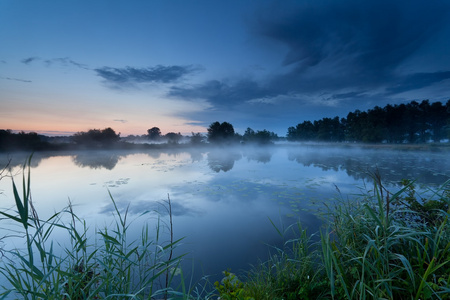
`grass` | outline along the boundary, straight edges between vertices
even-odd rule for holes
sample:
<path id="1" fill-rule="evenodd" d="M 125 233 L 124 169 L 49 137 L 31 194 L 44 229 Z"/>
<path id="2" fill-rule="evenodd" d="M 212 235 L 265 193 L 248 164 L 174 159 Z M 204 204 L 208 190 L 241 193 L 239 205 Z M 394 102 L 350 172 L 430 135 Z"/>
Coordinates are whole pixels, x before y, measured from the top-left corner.
<path id="1" fill-rule="evenodd" d="M 419 198 L 411 181 L 403 181 L 404 187 L 394 194 L 389 193 L 383 185 L 378 174 L 373 174 L 374 189 L 358 196 L 357 200 L 340 200 L 334 207 L 330 207 L 325 222 L 328 228 L 322 231 L 318 242 L 311 241 L 311 237 L 298 224 L 287 229 L 296 231 L 297 238 L 288 240 L 282 249 L 276 248 L 268 261 L 254 267 L 241 282 L 229 271 L 221 283 L 215 283 L 222 299 L 424 299 L 450 299 L 450 230 L 449 225 L 450 181 L 445 183 L 437 190 L 428 192 L 429 198 Z M 281 236 L 286 235 L 286 231 L 275 228 Z"/>
<path id="2" fill-rule="evenodd" d="M 77 217 L 69 203 L 68 207 L 60 212 L 56 213 L 46 220 L 41 220 L 34 208 L 30 193 L 30 169 L 28 160 L 28 172 L 24 169 L 22 186 L 23 194 L 19 194 L 16 184 L 13 181 L 13 192 L 17 213 L 0 212 L 2 216 L 17 224 L 22 228 L 19 233 L 25 242 L 23 249 L 4 250 L 6 253 L 0 266 L 0 273 L 9 281 L 10 287 L 2 286 L 4 292 L 0 292 L 0 299 L 156 299 L 168 299 L 173 291 L 170 287 L 179 265 L 182 256 L 174 256 L 174 249 L 181 240 L 173 241 L 173 234 L 168 242 L 163 243 L 161 233 L 162 226 L 159 217 L 156 229 L 156 237 L 152 239 L 148 225 L 145 225 L 138 240 L 129 242 L 127 235 L 130 224 L 127 219 L 127 212 L 121 215 L 112 197 L 110 197 L 115 209 L 115 222 L 112 227 L 98 230 L 93 239 L 89 237 L 86 223 Z M 63 246 L 62 252 L 51 238 L 54 230 L 63 230 L 70 238 L 69 246 Z M 171 210 L 170 197 L 166 206 Z"/>
<path id="3" fill-rule="evenodd" d="M 25 247 L 8 250 L 0 265 L 0 272 L 11 284 L 0 292 L 0 299 L 233 299 L 406 299 L 450 299 L 450 230 L 449 225 L 450 181 L 421 197 L 416 191 L 413 182 L 406 180 L 398 192 L 390 193 L 383 185 L 379 174 L 373 174 L 374 188 L 363 192 L 356 199 L 346 200 L 342 198 L 329 210 L 325 217 L 326 228 L 316 235 L 309 235 L 299 222 L 282 230 L 270 220 L 281 237 L 296 236 L 287 240 L 281 248 L 271 247 L 271 254 L 268 260 L 255 266 L 243 276 L 226 271 L 222 282 L 216 282 L 214 288 L 206 279 L 202 285 L 185 279 L 182 272 L 179 286 L 172 288 L 174 276 L 178 274 L 182 255 L 173 255 L 180 240 L 174 241 L 170 197 L 165 204 L 169 214 L 169 241 L 163 243 L 162 220 L 158 218 L 156 232 L 151 233 L 148 225 L 144 225 L 139 239 L 130 242 L 127 234 L 130 229 L 127 210 L 122 214 L 111 197 L 115 210 L 115 220 L 112 226 L 97 230 L 94 237 L 88 236 L 89 229 L 86 223 L 76 215 L 70 203 L 67 208 L 45 220 L 40 219 L 33 205 L 30 192 L 30 171 L 29 162 L 24 167 L 21 195 L 13 180 L 13 191 L 16 208 L 15 212 L 6 211 L 0 212 L 3 217 L 18 225 Z M 52 233 L 63 230 L 70 238 L 68 245 L 53 244 Z"/>

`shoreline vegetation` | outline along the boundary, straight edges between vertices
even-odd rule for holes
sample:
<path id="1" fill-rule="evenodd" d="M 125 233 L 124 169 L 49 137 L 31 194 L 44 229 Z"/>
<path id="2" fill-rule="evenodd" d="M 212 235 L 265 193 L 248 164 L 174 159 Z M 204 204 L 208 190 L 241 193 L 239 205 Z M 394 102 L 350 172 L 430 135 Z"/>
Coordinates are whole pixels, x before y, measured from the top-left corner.
<path id="1" fill-rule="evenodd" d="M 346 118 L 325 118 L 311 122 L 305 121 L 289 128 L 285 137 L 280 137 L 276 134 L 265 129 L 256 131 L 248 127 L 243 134 L 235 132 L 233 125 L 227 122 L 214 122 L 209 125 L 206 134 L 192 132 L 190 136 L 184 136 L 180 133 L 170 132 L 163 135 L 158 127 L 153 127 L 147 130 L 147 134 L 122 137 L 111 128 L 99 129 L 91 129 L 86 132 L 78 132 L 71 136 L 50 137 L 32 132 L 23 132 L 15 133 L 9 129 L 0 129 L 0 152 L 24 150 L 25 151 L 103 149 L 151 149 L 196 146 L 208 144 L 215 145 L 255 144 L 260 145 L 270 145 L 280 141 L 328 143 L 348 145 L 355 144 L 382 147 L 389 145 L 399 145 L 404 148 L 437 148 L 441 146 L 448 147 L 450 138 L 450 100 L 445 104 L 424 100 L 420 103 L 413 101 L 407 104 L 393 105 L 387 105 L 382 108 L 377 106 L 364 112 L 358 110 L 349 113 Z"/>
<path id="2" fill-rule="evenodd" d="M 268 299 L 450 299 L 450 181 L 445 182 L 438 188 L 427 191 L 426 195 L 419 195 L 412 180 L 403 180 L 398 191 L 390 192 L 384 186 L 378 172 L 371 173 L 374 187 L 363 191 L 354 199 L 348 199 L 338 191 L 338 201 L 323 216 L 325 222 L 322 231 L 310 235 L 299 223 L 286 228 L 280 228 L 270 221 L 282 239 L 287 239 L 283 248 L 272 247 L 270 258 L 242 274 L 233 274 L 230 270 L 224 271 L 224 278 L 219 282 L 196 282 L 184 277 L 180 265 L 184 255 L 176 252 L 179 242 L 171 238 L 174 229 L 168 225 L 169 238 L 163 228 L 164 220 L 158 218 L 156 232 L 152 234 L 148 225 L 144 225 L 140 239 L 133 241 L 126 239 L 130 223 L 126 213 L 119 212 L 111 195 L 111 200 L 115 207 L 115 222 L 109 227 L 96 230 L 94 241 L 88 235 L 88 225 L 76 215 L 71 205 L 46 220 L 40 219 L 31 199 L 30 158 L 23 167 L 22 192 L 13 181 L 15 210 L 1 210 L 2 222 L 7 220 L 20 226 L 21 230 L 11 233 L 24 239 L 24 248 L 1 249 L 4 255 L 0 263 L 0 272 L 9 282 L 9 287 L 3 286 L 0 292 L 0 299 L 18 298 L 29 299 L 232 299 L 240 300 Z M 58 230 L 66 231 L 71 240 L 59 252 L 51 234 Z M 165 206 L 171 216 L 171 204 L 169 196 Z"/>

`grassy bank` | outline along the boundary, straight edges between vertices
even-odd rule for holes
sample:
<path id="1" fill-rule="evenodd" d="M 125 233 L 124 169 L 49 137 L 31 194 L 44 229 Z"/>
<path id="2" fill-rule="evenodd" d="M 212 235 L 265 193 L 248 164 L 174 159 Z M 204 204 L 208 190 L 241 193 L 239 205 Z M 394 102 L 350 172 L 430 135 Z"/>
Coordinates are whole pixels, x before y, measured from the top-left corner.
<path id="1" fill-rule="evenodd" d="M 18 225 L 11 233 L 23 241 L 23 248 L 1 249 L 5 254 L 0 262 L 0 272 L 9 282 L 0 289 L 0 299 L 248 299 L 450 299 L 450 230 L 449 226 L 450 182 L 445 183 L 437 190 L 429 191 L 422 197 L 417 193 L 413 182 L 405 180 L 399 192 L 391 193 L 383 186 L 379 175 L 373 174 L 373 188 L 362 193 L 355 199 L 347 199 L 343 196 L 333 207 L 328 207 L 323 231 L 312 236 L 299 223 L 283 229 L 273 225 L 281 237 L 289 237 L 282 248 L 272 247 L 270 259 L 257 265 L 248 273 L 236 275 L 226 271 L 222 281 L 215 283 L 190 283 L 190 278 L 184 278 L 179 266 L 184 256 L 176 251 L 179 241 L 173 240 L 170 197 L 165 204 L 170 219 L 164 224 L 159 218 L 155 231 L 144 225 L 139 239 L 130 241 L 127 233 L 131 227 L 126 213 L 120 213 L 111 197 L 115 210 L 115 221 L 112 226 L 95 230 L 94 236 L 90 235 L 89 226 L 75 214 L 71 205 L 45 220 L 41 219 L 34 208 L 30 193 L 30 161 L 25 167 L 20 189 L 13 183 L 15 211 L 1 211 L 0 223 L 8 221 Z M 68 243 L 59 244 L 52 239 L 55 231 L 63 231 L 68 237 Z M 180 276 L 179 284 L 174 285 L 174 276 Z M 12 237 L 4 236 L 4 241 Z"/>
<path id="2" fill-rule="evenodd" d="M 297 238 L 288 240 L 283 249 L 276 249 L 268 261 L 260 264 L 240 280 L 234 274 L 228 273 L 221 283 L 215 283 L 223 299 L 450 299 L 450 230 L 449 226 L 450 182 L 445 183 L 438 189 L 427 193 L 427 198 L 423 198 L 418 195 L 412 182 L 405 180 L 401 190 L 392 194 L 385 189 L 378 175 L 374 174 L 374 189 L 359 196 L 357 201 L 340 200 L 334 207 L 330 207 L 326 216 L 326 229 L 321 232 L 317 242 L 312 242 L 311 237 L 298 225 L 287 229 L 296 231 Z M 285 231 L 278 230 L 281 235 L 286 235 Z"/>

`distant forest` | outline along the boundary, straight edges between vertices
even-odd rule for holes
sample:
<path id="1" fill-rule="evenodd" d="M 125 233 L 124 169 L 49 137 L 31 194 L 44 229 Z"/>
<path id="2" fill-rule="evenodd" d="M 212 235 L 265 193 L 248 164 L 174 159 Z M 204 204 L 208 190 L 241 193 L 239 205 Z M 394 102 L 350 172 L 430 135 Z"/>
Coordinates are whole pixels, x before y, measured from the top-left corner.
<path id="1" fill-rule="evenodd" d="M 346 118 L 324 118 L 314 122 L 306 121 L 288 129 L 287 138 L 290 141 L 315 141 L 338 142 L 387 143 L 423 143 L 431 141 L 435 142 L 439 142 L 443 140 L 450 139 L 450 100 L 444 105 L 440 102 L 435 102 L 430 104 L 429 100 L 425 100 L 420 103 L 413 101 L 407 104 L 393 105 L 387 105 L 382 108 L 378 106 L 363 112 L 357 110 L 348 114 Z"/>
<path id="2" fill-rule="evenodd" d="M 450 137 L 450 100 L 444 105 L 440 102 L 434 102 L 430 104 L 429 100 L 425 100 L 420 103 L 413 101 L 407 104 L 393 105 L 387 105 L 382 108 L 377 106 L 367 111 L 356 110 L 348 114 L 346 118 L 325 118 L 315 121 L 305 121 L 294 127 L 289 127 L 286 137 L 288 141 L 348 142 L 375 143 L 420 143 L 448 141 Z M 26 150 L 30 151 L 70 149 L 99 149 L 118 148 L 125 149 L 135 147 L 138 143 L 140 148 L 153 147 L 157 144 L 186 144 L 199 145 L 204 144 L 245 143 L 269 144 L 281 139 L 276 134 L 265 129 L 256 131 L 248 127 L 243 135 L 235 132 L 233 125 L 227 122 L 214 122 L 209 127 L 206 136 L 199 133 L 194 133 L 190 136 L 183 136 L 179 133 L 169 132 L 163 136 L 158 126 L 147 130 L 147 135 L 121 137 L 112 128 L 98 129 L 92 129 L 86 132 L 80 132 L 68 137 L 50 137 L 32 132 L 28 133 L 22 132 L 14 133 L 10 130 L 0 130 L 0 151 Z"/>

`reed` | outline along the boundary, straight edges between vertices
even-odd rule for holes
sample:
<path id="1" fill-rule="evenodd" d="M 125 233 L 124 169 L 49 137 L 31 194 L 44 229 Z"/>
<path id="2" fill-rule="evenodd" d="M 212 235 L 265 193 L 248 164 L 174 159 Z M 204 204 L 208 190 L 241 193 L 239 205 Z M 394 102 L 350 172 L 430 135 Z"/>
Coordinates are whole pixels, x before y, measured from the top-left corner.
<path id="1" fill-rule="evenodd" d="M 287 240 L 281 248 L 271 247 L 272 253 L 267 261 L 257 265 L 240 280 L 228 271 L 222 281 L 215 284 L 221 299 L 383 299 L 450 299 L 450 230 L 448 222 L 450 214 L 450 181 L 443 184 L 437 191 L 428 192 L 429 198 L 417 196 L 412 181 L 404 181 L 404 187 L 395 193 L 391 193 L 384 187 L 378 174 L 373 173 L 374 189 L 365 190 L 354 199 L 345 199 L 341 197 L 333 207 L 329 207 L 328 213 L 324 216 L 325 228 L 321 231 L 319 241 L 315 242 L 298 223 L 285 229 L 278 229 L 271 220 L 278 234 L 284 238 L 290 232 L 295 232 L 296 238 Z"/>
<path id="2" fill-rule="evenodd" d="M 323 264 L 330 283 L 331 297 L 337 299 L 449 299 L 450 287 L 450 231 L 448 227 L 449 181 L 433 194 L 439 200 L 423 199 L 421 206 L 425 207 L 428 201 L 436 201 L 447 210 L 432 210 L 436 221 L 431 223 L 420 218 L 413 219 L 405 216 L 418 215 L 422 212 L 405 205 L 405 195 L 412 185 L 411 181 L 396 193 L 390 195 L 382 184 L 379 176 L 374 176 L 374 188 L 371 194 L 363 195 L 359 206 L 354 203 L 340 204 L 330 215 L 329 231 L 322 233 L 321 238 Z"/>
<path id="3" fill-rule="evenodd" d="M 24 248 L 4 249 L 5 254 L 0 264 L 0 272 L 9 282 L 0 293 L 0 299 L 214 299 L 314 299 L 450 299 L 450 180 L 424 198 L 417 195 L 413 181 L 404 181 L 398 192 L 390 193 L 384 186 L 378 173 L 373 174 L 373 189 L 364 191 L 355 199 L 340 199 L 325 215 L 325 229 L 317 236 L 311 235 L 298 223 L 286 228 L 280 228 L 270 221 L 282 239 L 294 233 L 294 238 L 288 238 L 281 247 L 270 246 L 271 254 L 268 260 L 255 266 L 243 276 L 226 272 L 223 280 L 212 285 L 206 275 L 200 284 L 184 279 L 182 271 L 179 287 L 172 288 L 173 277 L 178 273 L 183 255 L 174 255 L 180 240 L 174 240 L 170 196 L 165 204 L 169 214 L 169 241 L 164 242 L 164 223 L 158 214 L 156 232 L 151 231 L 147 222 L 143 227 L 139 238 L 130 242 L 128 235 L 130 227 L 127 208 L 122 214 L 110 193 L 110 197 L 114 208 L 114 221 L 112 225 L 96 230 L 93 237 L 88 236 L 90 231 L 85 221 L 76 215 L 70 202 L 66 208 L 44 220 L 40 218 L 33 204 L 30 191 L 30 158 L 23 168 L 22 194 L 13 180 L 12 185 L 16 211 L 1 211 L 0 215 L 19 226 Z M 62 230 L 70 237 L 67 245 L 54 244 L 53 233 Z"/>
<path id="4" fill-rule="evenodd" d="M 174 256 L 174 250 L 181 240 L 174 241 L 172 234 L 169 242 L 163 242 L 161 220 L 158 215 L 155 237 L 153 239 L 147 222 L 143 227 L 140 238 L 130 242 L 126 235 L 129 229 L 128 210 L 121 214 L 111 194 L 111 200 L 115 210 L 113 226 L 97 230 L 94 238 L 88 237 L 88 228 L 85 222 L 76 215 L 71 204 L 65 209 L 56 213 L 46 220 L 42 220 L 33 206 L 30 190 L 30 158 L 23 168 L 22 195 L 20 196 L 14 180 L 12 184 L 16 209 L 16 213 L 3 211 L 0 214 L 14 223 L 19 224 L 21 229 L 20 234 L 24 242 L 24 248 L 7 249 L 0 268 L 0 272 L 8 281 L 11 286 L 3 286 L 0 299 L 18 298 L 23 299 L 153 299 L 157 296 L 166 299 L 173 293 L 170 285 L 183 255 Z M 69 245 L 59 249 L 52 239 L 52 233 L 56 230 L 63 230 L 70 238 Z M 169 211 L 171 211 L 170 197 L 167 203 Z M 69 223 L 63 220 L 70 219 Z"/>

